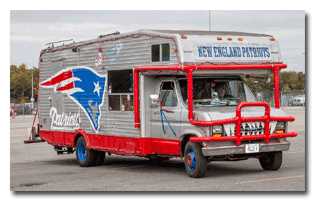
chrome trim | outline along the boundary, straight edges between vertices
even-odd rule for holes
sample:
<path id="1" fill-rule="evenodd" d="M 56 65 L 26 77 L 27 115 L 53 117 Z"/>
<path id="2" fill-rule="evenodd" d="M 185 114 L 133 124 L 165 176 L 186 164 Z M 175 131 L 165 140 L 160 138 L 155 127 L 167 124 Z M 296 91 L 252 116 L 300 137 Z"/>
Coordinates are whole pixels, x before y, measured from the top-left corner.
<path id="1" fill-rule="evenodd" d="M 202 148 L 202 152 L 204 156 L 214 156 L 225 155 L 242 154 L 246 154 L 245 151 L 245 143 L 244 145 L 234 146 L 213 147 L 206 147 Z M 260 143 L 259 146 L 259 152 L 256 153 L 279 151 L 285 151 L 289 150 L 291 142 L 283 142 L 281 143 L 268 143 L 270 144 Z"/>

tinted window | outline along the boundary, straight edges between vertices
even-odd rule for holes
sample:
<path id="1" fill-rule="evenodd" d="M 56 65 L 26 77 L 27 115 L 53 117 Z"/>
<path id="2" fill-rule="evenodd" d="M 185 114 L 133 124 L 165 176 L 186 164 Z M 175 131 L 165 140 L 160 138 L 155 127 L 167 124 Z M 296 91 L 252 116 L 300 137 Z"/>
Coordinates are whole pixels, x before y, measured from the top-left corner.
<path id="1" fill-rule="evenodd" d="M 159 62 L 160 60 L 160 46 L 159 44 L 157 45 L 152 45 L 151 48 L 151 56 L 152 62 Z"/>
<path id="2" fill-rule="evenodd" d="M 133 71 L 131 70 L 119 70 L 115 71 L 108 71 L 109 77 L 109 85 L 108 87 L 112 90 L 108 90 L 112 93 L 132 93 L 133 91 Z"/>

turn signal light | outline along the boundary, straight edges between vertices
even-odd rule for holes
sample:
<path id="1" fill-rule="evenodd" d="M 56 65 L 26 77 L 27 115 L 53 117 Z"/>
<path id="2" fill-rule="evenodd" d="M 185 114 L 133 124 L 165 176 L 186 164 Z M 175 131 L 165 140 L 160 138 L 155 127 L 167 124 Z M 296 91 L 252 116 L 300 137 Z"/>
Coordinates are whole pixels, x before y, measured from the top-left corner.
<path id="1" fill-rule="evenodd" d="M 275 41 L 275 38 L 270 38 L 271 41 Z"/>
<path id="2" fill-rule="evenodd" d="M 221 37 L 217 37 L 217 40 L 222 40 L 222 38 Z"/>
<path id="3" fill-rule="evenodd" d="M 188 37 L 183 35 L 182 38 L 184 39 L 188 39 L 186 38 Z"/>
<path id="4" fill-rule="evenodd" d="M 221 137 L 221 134 L 213 134 L 213 137 Z"/>
<path id="5" fill-rule="evenodd" d="M 174 49 L 174 52 L 177 52 L 177 49 Z"/>
<path id="6" fill-rule="evenodd" d="M 243 41 L 243 38 L 238 38 L 239 41 Z"/>
<path id="7" fill-rule="evenodd" d="M 284 133 L 284 130 L 276 130 L 277 135 L 279 133 Z"/>

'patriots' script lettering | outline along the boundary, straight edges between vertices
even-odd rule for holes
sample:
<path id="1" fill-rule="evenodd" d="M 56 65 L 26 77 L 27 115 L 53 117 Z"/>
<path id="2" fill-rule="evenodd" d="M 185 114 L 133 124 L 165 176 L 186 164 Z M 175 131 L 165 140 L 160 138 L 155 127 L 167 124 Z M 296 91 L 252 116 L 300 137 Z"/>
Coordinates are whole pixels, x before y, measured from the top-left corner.
<path id="1" fill-rule="evenodd" d="M 50 116 L 52 120 L 51 125 L 51 126 L 66 127 L 71 127 L 74 129 L 78 129 L 79 127 L 78 118 L 79 120 L 79 114 L 73 113 L 72 115 L 70 111 L 68 114 L 63 112 L 62 114 L 57 114 L 57 109 L 53 107 L 52 107 L 50 111 Z"/>

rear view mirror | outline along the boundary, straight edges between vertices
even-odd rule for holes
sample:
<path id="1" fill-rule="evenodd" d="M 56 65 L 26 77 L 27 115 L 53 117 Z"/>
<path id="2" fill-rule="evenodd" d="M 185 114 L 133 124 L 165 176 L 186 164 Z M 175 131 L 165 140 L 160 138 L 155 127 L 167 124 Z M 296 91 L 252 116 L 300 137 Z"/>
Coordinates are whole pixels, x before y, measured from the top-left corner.
<path id="1" fill-rule="evenodd" d="M 262 100 L 262 96 L 261 93 L 257 93 L 256 96 L 257 100 L 260 101 Z"/>
<path id="2" fill-rule="evenodd" d="M 264 83 L 268 83 L 266 84 L 270 83 L 271 79 L 270 75 L 269 77 L 268 75 L 267 77 L 265 77 L 264 81 L 266 82 Z"/>
<path id="3" fill-rule="evenodd" d="M 155 100 L 158 100 L 158 95 L 150 95 L 150 107 L 152 108 L 159 107 L 160 103 Z"/>

